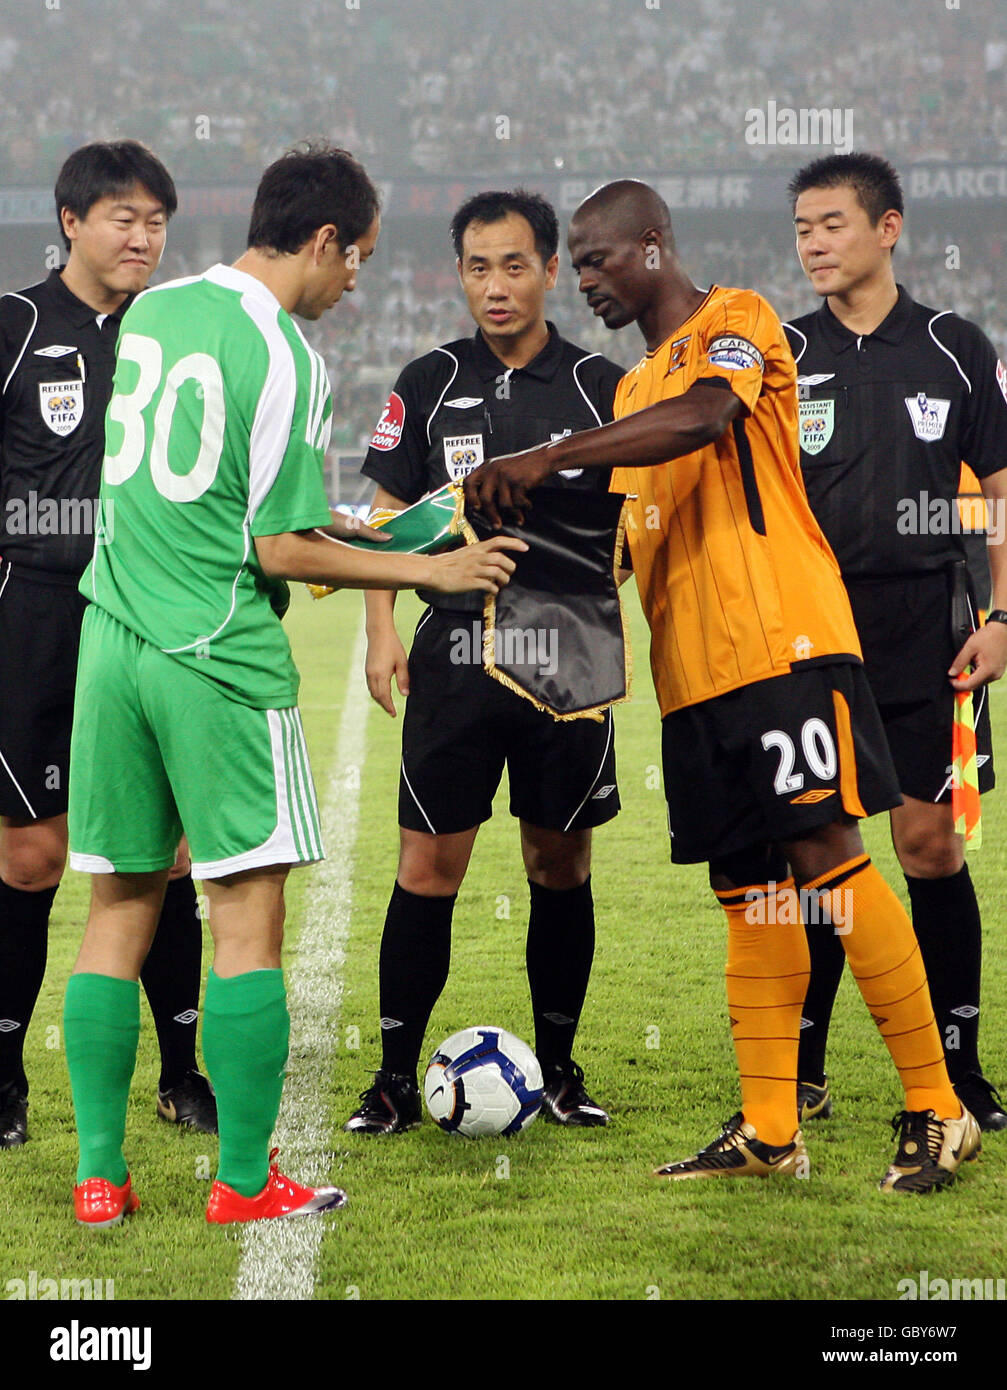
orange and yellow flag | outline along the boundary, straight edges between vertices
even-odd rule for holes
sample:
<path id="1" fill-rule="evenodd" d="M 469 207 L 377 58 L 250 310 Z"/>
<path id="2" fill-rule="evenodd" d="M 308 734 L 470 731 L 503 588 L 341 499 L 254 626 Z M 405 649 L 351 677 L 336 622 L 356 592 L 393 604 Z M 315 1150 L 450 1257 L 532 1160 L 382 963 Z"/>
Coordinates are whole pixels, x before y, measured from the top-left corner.
<path id="1" fill-rule="evenodd" d="M 955 692 L 952 750 L 952 809 L 955 832 L 964 835 L 966 842 L 978 847 L 982 844 L 981 811 L 976 754 L 976 740 L 973 695 L 969 692 Z"/>

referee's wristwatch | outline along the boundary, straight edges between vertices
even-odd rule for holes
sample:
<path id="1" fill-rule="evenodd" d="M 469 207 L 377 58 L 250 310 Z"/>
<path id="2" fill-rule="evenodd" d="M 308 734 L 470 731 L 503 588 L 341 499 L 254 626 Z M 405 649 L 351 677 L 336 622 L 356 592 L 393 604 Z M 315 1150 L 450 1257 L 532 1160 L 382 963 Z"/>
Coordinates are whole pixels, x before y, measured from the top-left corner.
<path id="1" fill-rule="evenodd" d="M 997 609 L 989 612 L 986 617 L 985 624 L 996 623 L 1007 624 L 1007 610 Z"/>

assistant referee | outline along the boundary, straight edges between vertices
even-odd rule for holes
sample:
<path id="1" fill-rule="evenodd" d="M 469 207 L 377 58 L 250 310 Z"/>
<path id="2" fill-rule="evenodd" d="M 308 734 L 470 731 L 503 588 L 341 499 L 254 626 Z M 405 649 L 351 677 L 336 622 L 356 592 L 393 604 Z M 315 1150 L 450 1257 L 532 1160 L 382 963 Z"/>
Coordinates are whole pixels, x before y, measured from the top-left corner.
<path id="1" fill-rule="evenodd" d="M 983 331 L 955 313 L 918 304 L 895 280 L 892 257 L 903 225 L 903 197 L 897 173 L 887 161 L 869 153 L 820 158 L 795 174 L 790 186 L 800 261 L 823 305 L 785 327 L 798 365 L 801 460 L 809 501 L 841 566 L 863 650 L 864 667 L 880 710 L 904 800 L 890 812 L 893 841 L 905 878 L 949 1073 L 959 1097 L 985 1130 L 1007 1128 L 1007 1115 L 978 1057 L 981 944 L 980 914 L 960 835 L 955 833 L 950 802 L 954 689 L 974 689 L 980 791 L 990 790 L 994 782 L 987 683 L 1000 678 L 1007 662 L 1007 563 L 1002 542 L 988 547 L 994 594 L 985 626 L 977 631 L 977 604 L 967 582 L 965 538 L 958 524 L 957 494 L 962 460 L 973 469 L 990 504 L 1002 515 L 1007 489 L 1007 372 Z M 825 1071 L 826 1034 L 845 955 L 834 932 L 817 926 L 808 930 L 813 968 L 800 1036 L 799 1105 L 805 1119 L 832 1111 Z M 968 680 L 948 678 L 972 665 Z"/>

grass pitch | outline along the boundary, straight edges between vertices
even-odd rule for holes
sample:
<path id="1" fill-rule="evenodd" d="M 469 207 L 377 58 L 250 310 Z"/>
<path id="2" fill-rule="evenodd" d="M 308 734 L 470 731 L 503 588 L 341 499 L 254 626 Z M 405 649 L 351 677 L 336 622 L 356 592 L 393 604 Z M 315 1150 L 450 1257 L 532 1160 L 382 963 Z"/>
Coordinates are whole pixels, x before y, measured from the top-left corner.
<path id="1" fill-rule="evenodd" d="M 926 1201 L 881 1197 L 875 1186 L 893 1151 L 887 1120 L 901 1107 L 896 1075 L 848 973 L 840 990 L 828 1062 L 837 1109 L 833 1119 L 806 1127 L 812 1170 L 807 1181 L 669 1184 L 648 1175 L 656 1163 L 687 1155 L 710 1140 L 740 1103 L 723 990 L 724 924 L 701 869 L 670 867 L 659 768 L 659 717 L 648 673 L 646 629 L 632 594 L 636 698 L 616 713 L 621 816 L 596 832 L 593 879 L 598 951 L 576 1051 L 593 1094 L 613 1115 L 609 1129 L 570 1133 L 540 1120 L 511 1141 L 450 1139 L 429 1122 L 407 1135 L 370 1141 L 339 1130 L 380 1060 L 376 955 L 397 856 L 396 795 L 400 722 L 371 707 L 362 770 L 352 918 L 341 1005 L 330 1021 L 339 1050 L 327 1097 L 332 1178 L 348 1189 L 351 1205 L 325 1222 L 314 1286 L 319 1299 L 892 1300 L 903 1278 L 1002 1278 L 1007 1271 L 1006 1136 L 986 1135 L 983 1154 L 954 1188 Z M 31 1143 L 0 1156 L 0 1293 L 12 1298 L 18 1279 L 113 1279 L 116 1299 L 226 1299 L 232 1295 L 241 1247 L 240 1231 L 207 1229 L 202 1213 L 217 1154 L 204 1137 L 180 1133 L 155 1119 L 156 1045 L 147 1013 L 130 1105 L 127 1155 L 144 1207 L 120 1229 L 100 1235 L 75 1226 L 69 1200 L 76 1154 L 62 1040 L 62 996 L 86 915 L 87 880 L 69 871 L 54 906 L 48 976 L 28 1039 Z M 524 968 L 527 888 L 504 786 L 493 820 L 482 829 L 456 911 L 450 981 L 431 1021 L 425 1051 L 462 1026 L 497 1022 L 531 1041 L 532 1027 Z M 298 595 L 287 620 L 303 677 L 301 705 L 317 783 L 326 782 L 347 682 L 364 678 L 347 666 L 361 611 L 360 596 L 347 592 L 316 605 Z M 970 857 L 986 929 L 983 1055 L 992 1080 L 1007 1082 L 1004 957 L 1007 868 L 1003 853 L 1003 796 L 994 793 L 984 801 L 985 847 Z M 893 885 L 903 888 L 883 817 L 865 826 L 867 846 Z M 287 952 L 293 959 L 311 869 L 290 877 Z M 1007 691 L 993 688 L 994 728 L 1005 728 Z M 401 595 L 400 628 L 409 632 L 420 607 Z"/>

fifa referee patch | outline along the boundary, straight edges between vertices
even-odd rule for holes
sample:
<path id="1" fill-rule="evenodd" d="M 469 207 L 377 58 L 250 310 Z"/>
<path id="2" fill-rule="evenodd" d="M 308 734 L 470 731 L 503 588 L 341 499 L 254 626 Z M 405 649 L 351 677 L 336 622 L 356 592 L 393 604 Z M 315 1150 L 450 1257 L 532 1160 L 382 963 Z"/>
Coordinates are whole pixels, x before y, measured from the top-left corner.
<path id="1" fill-rule="evenodd" d="M 760 371 L 764 370 L 765 364 L 763 356 L 757 347 L 746 338 L 739 336 L 719 336 L 710 343 L 707 352 L 709 364 L 731 370 L 744 370 L 758 367 Z"/>
<path id="2" fill-rule="evenodd" d="M 84 416 L 84 391 L 83 382 L 78 380 L 60 380 L 54 382 L 42 383 L 38 386 L 41 416 L 44 422 L 52 432 L 59 436 L 66 436 L 74 431 Z"/>
<path id="3" fill-rule="evenodd" d="M 443 444 L 445 467 L 450 478 L 455 481 L 462 479 L 482 464 L 484 460 L 482 433 L 444 437 Z"/>
<path id="4" fill-rule="evenodd" d="M 803 400 L 798 401 L 799 417 L 799 445 L 801 450 L 808 455 L 815 455 L 826 447 L 834 432 L 834 416 L 835 400 L 830 399 L 809 401 Z"/>

